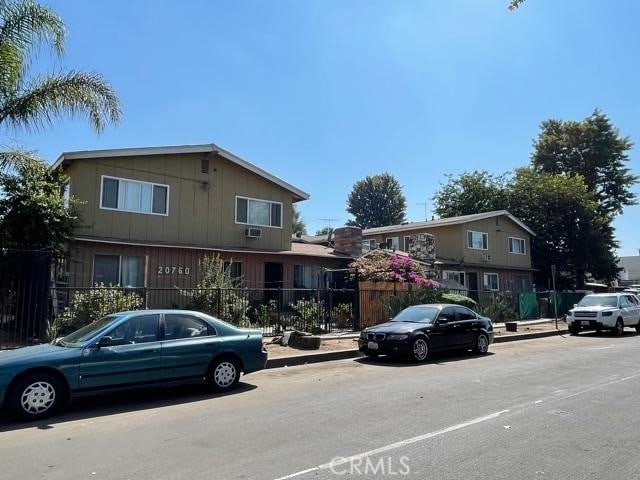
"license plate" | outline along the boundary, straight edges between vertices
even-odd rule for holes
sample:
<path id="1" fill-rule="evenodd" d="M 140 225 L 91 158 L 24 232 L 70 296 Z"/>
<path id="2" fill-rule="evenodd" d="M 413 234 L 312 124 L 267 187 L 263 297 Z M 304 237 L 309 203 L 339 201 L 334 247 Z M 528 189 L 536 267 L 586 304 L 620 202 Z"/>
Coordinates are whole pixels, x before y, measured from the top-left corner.
<path id="1" fill-rule="evenodd" d="M 374 342 L 368 342 L 367 347 L 370 350 L 377 350 L 378 348 L 378 343 Z"/>
<path id="2" fill-rule="evenodd" d="M 584 326 L 589 326 L 590 324 L 590 322 L 588 321 L 581 321 L 581 324 Z"/>

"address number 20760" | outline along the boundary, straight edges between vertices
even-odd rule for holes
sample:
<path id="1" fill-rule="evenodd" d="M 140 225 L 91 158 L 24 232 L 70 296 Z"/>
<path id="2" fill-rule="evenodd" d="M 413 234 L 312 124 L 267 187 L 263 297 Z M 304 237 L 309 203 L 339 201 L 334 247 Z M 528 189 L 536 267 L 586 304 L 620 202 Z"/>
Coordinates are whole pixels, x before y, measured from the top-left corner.
<path id="1" fill-rule="evenodd" d="M 186 266 L 187 267 L 179 266 L 163 266 L 159 265 L 157 268 L 157 275 L 190 275 L 190 267 Z"/>

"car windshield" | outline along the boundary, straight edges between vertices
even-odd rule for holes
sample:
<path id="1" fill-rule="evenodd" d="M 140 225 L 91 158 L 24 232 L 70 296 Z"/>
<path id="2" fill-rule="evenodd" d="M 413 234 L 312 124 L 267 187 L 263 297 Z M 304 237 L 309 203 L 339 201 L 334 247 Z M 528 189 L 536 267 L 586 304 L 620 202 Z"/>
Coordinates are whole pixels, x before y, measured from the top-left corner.
<path id="1" fill-rule="evenodd" d="M 618 301 L 618 297 L 613 295 L 609 296 L 590 296 L 588 295 L 583 298 L 578 304 L 579 307 L 606 306 L 604 307 L 617 307 Z"/>
<path id="2" fill-rule="evenodd" d="M 121 317 L 117 315 L 108 315 L 83 327 L 68 335 L 60 339 L 56 340 L 56 344 L 66 347 L 80 347 L 82 344 L 110 326 L 112 323 Z"/>
<path id="3" fill-rule="evenodd" d="M 433 323 L 440 309 L 436 307 L 411 307 L 402 311 L 390 321 L 397 322 L 428 323 Z"/>

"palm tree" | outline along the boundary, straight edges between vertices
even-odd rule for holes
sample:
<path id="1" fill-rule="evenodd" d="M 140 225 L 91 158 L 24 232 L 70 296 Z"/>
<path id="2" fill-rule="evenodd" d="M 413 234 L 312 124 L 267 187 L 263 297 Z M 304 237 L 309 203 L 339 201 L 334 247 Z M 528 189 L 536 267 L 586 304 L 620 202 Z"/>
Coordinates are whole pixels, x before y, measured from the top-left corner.
<path id="1" fill-rule="evenodd" d="M 117 123 L 121 114 L 119 101 L 116 94 L 100 74 L 73 71 L 57 73 L 31 78 L 27 75 L 31 55 L 42 47 L 46 47 L 59 57 L 63 57 L 66 33 L 64 22 L 52 9 L 29 0 L 0 0 L 0 128 L 37 129 L 51 125 L 63 116 L 85 117 L 98 134 L 110 123 Z M 39 161 L 33 153 L 19 150 L 0 151 L 0 170 L 33 161 Z"/>

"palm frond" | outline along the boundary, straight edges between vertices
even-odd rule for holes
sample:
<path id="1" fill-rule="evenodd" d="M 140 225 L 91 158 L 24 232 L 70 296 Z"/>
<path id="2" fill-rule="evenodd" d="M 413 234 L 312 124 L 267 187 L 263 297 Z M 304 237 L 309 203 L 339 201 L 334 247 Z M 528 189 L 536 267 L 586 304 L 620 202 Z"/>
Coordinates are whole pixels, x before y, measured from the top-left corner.
<path id="1" fill-rule="evenodd" d="M 29 52 L 44 44 L 49 47 L 60 56 L 64 53 L 64 48 L 66 33 L 63 21 L 48 7 L 34 3 L 30 0 L 0 0 L 0 94 L 3 98 L 10 95 L 18 89 L 22 82 L 29 64 Z"/>
<path id="2" fill-rule="evenodd" d="M 117 123 L 121 115 L 120 105 L 117 95 L 99 73 L 70 72 L 65 74 L 54 75 L 37 79 L 31 83 L 29 87 L 13 98 L 7 100 L 5 104 L 0 106 L 0 125 L 7 123 L 13 127 L 38 128 L 52 124 L 53 120 L 66 115 L 74 117 L 86 117 L 95 130 L 100 133 L 108 123 Z"/>
<path id="3" fill-rule="evenodd" d="M 51 8 L 36 3 L 30 0 L 0 0 L 0 44 L 7 43 L 15 44 L 25 52 L 43 43 L 47 44 L 59 55 L 63 55 L 66 33 L 65 26 L 62 20 Z"/>
<path id="4" fill-rule="evenodd" d="M 42 161 L 36 152 L 17 149 L 8 149 L 6 150 L 0 150 L 0 171 L 7 170 L 19 170 L 24 167 Z"/>

